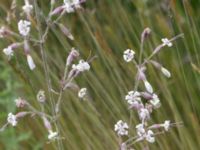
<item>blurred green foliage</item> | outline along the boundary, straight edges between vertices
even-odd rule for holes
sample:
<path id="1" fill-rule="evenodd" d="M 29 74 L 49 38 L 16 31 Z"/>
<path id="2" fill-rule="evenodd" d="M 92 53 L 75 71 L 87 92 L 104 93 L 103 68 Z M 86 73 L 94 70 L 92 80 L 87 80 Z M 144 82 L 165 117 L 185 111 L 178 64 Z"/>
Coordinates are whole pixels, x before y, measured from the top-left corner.
<path id="1" fill-rule="evenodd" d="M 164 135 L 160 135 L 156 138 L 157 142 L 150 145 L 151 149 L 156 150 L 199 150 L 200 146 L 200 103 L 199 99 L 200 95 L 200 75 L 197 69 L 200 68 L 200 55 L 199 51 L 200 41 L 200 0 L 195 0 L 95 0 L 91 1 L 89 0 L 82 6 L 86 9 L 67 15 L 60 21 L 70 29 L 75 38 L 75 41 L 70 41 L 55 27 L 51 29 L 48 38 L 45 48 L 48 60 L 49 71 L 52 85 L 55 90 L 59 88 L 65 64 L 66 57 L 72 47 L 78 48 L 85 60 L 91 52 L 94 55 L 98 55 L 98 59 L 93 62 L 91 71 L 83 74 L 75 80 L 82 87 L 87 87 L 90 95 L 90 101 L 80 101 L 77 97 L 77 91 L 68 91 L 63 94 L 62 115 L 60 119 L 63 141 L 64 149 L 68 150 L 111 150 L 118 149 L 117 137 L 113 130 L 114 123 L 120 119 L 128 121 L 130 114 L 123 96 L 133 88 L 135 71 L 134 65 L 125 63 L 122 58 L 123 51 L 128 48 L 133 48 L 136 52 L 136 57 L 138 56 L 140 44 L 140 35 L 144 28 L 148 27 L 152 29 L 152 35 L 145 44 L 145 49 L 144 56 L 148 56 L 157 45 L 161 43 L 160 39 L 164 37 L 172 37 L 180 33 L 184 33 L 185 37 L 176 41 L 172 48 L 164 48 L 154 59 L 160 62 L 172 72 L 172 79 L 165 79 L 159 71 L 149 66 L 148 71 L 148 78 L 162 102 L 162 107 L 153 113 L 152 122 L 162 122 L 168 119 L 174 122 L 183 121 L 184 127 L 172 130 Z M 40 52 L 38 46 L 32 46 L 32 54 L 38 68 L 32 72 L 28 69 L 24 55 L 22 50 L 17 51 L 14 58 L 8 63 L 6 59 L 2 55 L 0 63 L 1 68 L 0 81 L 0 102 L 1 112 L 0 119 L 1 125 L 5 122 L 8 112 L 18 112 L 14 106 L 14 99 L 20 96 L 25 98 L 36 107 L 39 107 L 35 99 L 36 93 L 41 89 L 47 90 Z M 14 130 L 12 127 L 7 128 L 5 132 L 0 133 L 0 149 L 12 150 L 43 149 L 49 150 L 57 148 L 54 143 L 46 144 L 47 132 L 42 125 L 42 121 L 34 118 L 24 118 Z M 0 1 L 1 24 L 6 24 L 4 18 L 9 10 L 9 5 L 7 1 Z M 10 38 L 8 39 L 1 39 L 0 45 L 1 49 L 17 39 Z M 49 6 L 49 0 L 39 1 L 40 6 L 45 12 L 48 12 Z M 130 113 L 136 117 L 132 120 L 131 134 L 135 133 L 134 125 L 139 122 L 136 113 L 132 112 Z M 16 24 L 21 16 L 17 15 L 12 20 L 10 26 L 17 32 Z M 50 113 L 50 104 L 48 101 L 46 105 L 46 110 Z M 141 149 L 143 143 L 135 145 L 135 149 Z M 37 32 L 32 28 L 32 35 L 37 37 Z M 196 71 L 191 64 L 193 64 L 197 67 Z M 55 100 L 58 95 L 54 95 Z"/>

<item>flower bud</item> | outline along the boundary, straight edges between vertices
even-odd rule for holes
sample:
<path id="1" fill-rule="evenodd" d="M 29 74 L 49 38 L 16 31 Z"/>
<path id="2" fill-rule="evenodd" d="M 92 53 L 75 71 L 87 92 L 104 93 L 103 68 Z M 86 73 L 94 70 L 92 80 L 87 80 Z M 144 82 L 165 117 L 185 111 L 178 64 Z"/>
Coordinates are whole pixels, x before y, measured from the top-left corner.
<path id="1" fill-rule="evenodd" d="M 168 78 L 170 78 L 171 77 L 171 73 L 166 69 L 167 68 L 161 67 L 161 70 L 164 75 Z"/>
<path id="2" fill-rule="evenodd" d="M 72 48 L 70 53 L 67 58 L 66 64 L 67 66 L 71 65 L 72 62 L 79 56 L 79 52 L 74 48 Z"/>
<path id="3" fill-rule="evenodd" d="M 151 94 L 147 92 L 140 92 L 141 95 L 144 99 L 149 100 L 153 98 L 152 94 Z"/>
<path id="4" fill-rule="evenodd" d="M 27 103 L 25 100 L 19 97 L 19 98 L 15 100 L 16 106 L 19 108 L 23 108 Z"/>
<path id="5" fill-rule="evenodd" d="M 27 61 L 30 69 L 32 70 L 36 69 L 34 68 L 36 67 L 34 62 L 31 56 L 31 55 L 28 54 L 27 57 Z"/>
<path id="6" fill-rule="evenodd" d="M 151 29 L 147 27 L 147 29 L 146 27 L 142 33 L 141 37 L 141 41 L 144 42 L 145 39 L 150 35 L 151 31 Z"/>
<path id="7" fill-rule="evenodd" d="M 66 36 L 71 40 L 74 40 L 74 38 L 72 34 L 70 33 L 69 29 L 62 24 L 58 24 L 60 29 L 61 29 L 62 33 Z"/>
<path id="8" fill-rule="evenodd" d="M 60 6 L 54 9 L 50 14 L 50 16 L 55 15 L 62 13 L 62 11 L 66 8 L 63 6 L 64 5 Z"/>
<path id="9" fill-rule="evenodd" d="M 161 64 L 155 61 L 151 60 L 149 61 L 155 68 L 159 69 L 163 66 Z"/>
<path id="10" fill-rule="evenodd" d="M 30 48 L 29 44 L 27 40 L 24 40 L 24 50 L 25 54 L 29 54 L 30 52 Z"/>
<path id="11" fill-rule="evenodd" d="M 3 38 L 8 35 L 11 34 L 11 31 L 7 28 L 4 26 L 3 25 L 0 29 L 0 38 Z"/>
<path id="12" fill-rule="evenodd" d="M 26 115 L 30 113 L 28 112 L 27 112 L 23 111 L 25 112 L 20 112 L 16 114 L 16 118 L 19 119 L 17 118 L 22 118 L 26 116 Z"/>
<path id="13" fill-rule="evenodd" d="M 153 89 L 151 85 L 147 80 L 143 80 L 145 87 L 147 91 L 147 92 L 152 93 L 153 93 Z"/>
<path id="14" fill-rule="evenodd" d="M 53 130 L 52 129 L 52 127 L 50 123 L 46 117 L 41 118 L 43 119 L 43 121 L 45 128 L 49 131 Z"/>
<path id="15" fill-rule="evenodd" d="M 37 95 L 37 99 L 40 103 L 44 103 L 46 100 L 45 92 L 42 90 L 40 90 Z"/>

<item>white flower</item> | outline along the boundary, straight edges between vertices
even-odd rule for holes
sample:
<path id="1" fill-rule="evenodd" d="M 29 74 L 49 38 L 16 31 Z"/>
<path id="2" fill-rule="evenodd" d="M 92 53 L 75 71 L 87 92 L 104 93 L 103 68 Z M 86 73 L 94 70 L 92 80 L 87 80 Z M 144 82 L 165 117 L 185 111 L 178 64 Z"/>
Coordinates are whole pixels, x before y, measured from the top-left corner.
<path id="1" fill-rule="evenodd" d="M 150 93 L 153 93 L 153 89 L 151 85 L 147 80 L 143 80 L 146 90 Z"/>
<path id="2" fill-rule="evenodd" d="M 36 67 L 34 62 L 31 56 L 28 54 L 27 56 L 27 60 L 29 67 L 31 70 L 35 69 L 35 67 Z"/>
<path id="3" fill-rule="evenodd" d="M 25 4 L 22 8 L 25 13 L 30 14 L 31 10 L 32 12 L 33 7 L 29 2 L 28 0 L 25 0 Z"/>
<path id="4" fill-rule="evenodd" d="M 150 118 L 150 114 L 148 110 L 149 109 L 143 108 L 141 108 L 139 112 L 139 117 L 142 121 Z"/>
<path id="5" fill-rule="evenodd" d="M 126 62 L 130 62 L 134 57 L 135 53 L 133 50 L 129 49 L 128 49 L 124 51 L 123 57 Z"/>
<path id="6" fill-rule="evenodd" d="M 116 131 L 119 136 L 128 135 L 128 128 L 129 128 L 127 123 L 122 121 L 123 120 L 120 120 L 115 124 L 114 129 Z"/>
<path id="7" fill-rule="evenodd" d="M 146 140 L 151 143 L 154 143 L 155 141 L 155 137 L 153 137 L 154 134 L 152 130 L 148 130 L 145 136 Z"/>
<path id="8" fill-rule="evenodd" d="M 8 123 L 12 125 L 12 126 L 16 126 L 17 124 L 17 119 L 16 115 L 14 115 L 11 113 L 9 113 L 7 119 Z"/>
<path id="9" fill-rule="evenodd" d="M 9 47 L 3 49 L 4 54 L 10 58 L 14 55 L 14 51 L 13 51 L 12 47 L 9 46 Z"/>
<path id="10" fill-rule="evenodd" d="M 18 23 L 18 27 L 19 33 L 23 36 L 27 36 L 29 34 L 30 30 L 30 28 L 31 22 L 24 20 L 20 20 Z"/>
<path id="11" fill-rule="evenodd" d="M 58 132 L 54 132 L 51 130 L 49 130 L 49 132 L 48 139 L 51 140 L 55 140 L 58 136 Z"/>
<path id="12" fill-rule="evenodd" d="M 171 72 L 170 74 L 169 70 L 165 69 L 167 68 L 161 67 L 161 70 L 164 75 L 168 78 L 172 77 L 171 76 Z"/>
<path id="13" fill-rule="evenodd" d="M 79 0 L 64 0 L 64 6 L 67 13 L 69 13 L 74 12 L 76 8 L 80 8 L 80 4 Z"/>
<path id="14" fill-rule="evenodd" d="M 86 88 L 81 88 L 78 93 L 78 97 L 80 98 L 84 98 L 86 96 L 87 90 Z"/>
<path id="15" fill-rule="evenodd" d="M 72 68 L 77 70 L 81 72 L 85 71 L 90 69 L 90 67 L 89 63 L 83 60 L 81 60 L 80 59 L 79 64 L 75 65 L 74 63 L 72 66 Z"/>
<path id="16" fill-rule="evenodd" d="M 128 104 L 132 105 L 134 103 L 137 101 L 137 102 L 141 102 L 140 93 L 137 91 L 129 91 L 127 95 L 125 96 L 125 100 L 127 100 Z"/>
<path id="17" fill-rule="evenodd" d="M 166 132 L 167 131 L 168 131 L 170 127 L 170 120 L 166 120 L 161 126 L 163 126 Z"/>
<path id="18" fill-rule="evenodd" d="M 144 136 L 145 132 L 144 125 L 142 124 L 138 124 L 136 127 L 137 134 L 140 138 Z"/>
<path id="19" fill-rule="evenodd" d="M 160 101 L 157 95 L 156 94 L 153 94 L 152 98 L 153 97 L 150 101 L 150 102 L 154 107 L 155 108 L 159 108 L 161 106 Z"/>
<path id="20" fill-rule="evenodd" d="M 167 46 L 166 45 L 169 47 L 171 47 L 173 45 L 167 38 L 164 38 L 160 40 L 163 42 L 163 46 Z"/>

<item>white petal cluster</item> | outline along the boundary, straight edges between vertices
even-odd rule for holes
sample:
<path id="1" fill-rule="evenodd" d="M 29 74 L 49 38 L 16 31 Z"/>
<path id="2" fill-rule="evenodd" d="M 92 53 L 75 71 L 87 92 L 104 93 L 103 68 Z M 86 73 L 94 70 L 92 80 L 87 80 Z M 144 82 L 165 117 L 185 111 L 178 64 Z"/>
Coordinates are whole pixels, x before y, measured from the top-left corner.
<path id="1" fill-rule="evenodd" d="M 155 141 L 155 139 L 154 134 L 152 130 L 148 130 L 146 134 L 146 140 L 151 143 L 154 143 Z"/>
<path id="2" fill-rule="evenodd" d="M 126 62 L 130 62 L 134 57 L 135 53 L 133 50 L 129 49 L 128 49 L 124 51 L 123 56 L 123 57 Z"/>
<path id="3" fill-rule="evenodd" d="M 159 108 L 161 105 L 160 101 L 157 95 L 155 94 L 153 94 L 152 99 L 151 98 L 150 102 L 154 107 L 155 108 Z"/>
<path id="4" fill-rule="evenodd" d="M 54 132 L 51 130 L 49 130 L 49 132 L 48 139 L 52 141 L 53 140 L 55 140 L 58 136 L 58 132 Z"/>
<path id="5" fill-rule="evenodd" d="M 141 121 L 142 119 L 142 121 L 150 119 L 150 111 L 149 113 L 148 109 L 144 108 L 141 108 L 138 113 L 139 113 L 139 117 Z"/>
<path id="6" fill-rule="evenodd" d="M 29 2 L 28 0 L 25 0 L 25 4 L 22 8 L 23 10 L 26 14 L 30 14 L 33 8 L 33 7 Z"/>
<path id="7" fill-rule="evenodd" d="M 136 127 L 136 129 L 138 137 L 138 141 L 146 139 L 145 140 L 151 143 L 155 142 L 155 139 L 154 134 L 152 130 L 145 131 L 144 126 L 143 124 L 138 124 Z"/>
<path id="8" fill-rule="evenodd" d="M 27 61 L 30 69 L 33 70 L 34 70 L 36 66 L 31 56 L 31 55 L 28 54 L 27 57 Z"/>
<path id="9" fill-rule="evenodd" d="M 137 91 L 129 91 L 127 95 L 125 96 L 125 100 L 127 100 L 128 104 L 132 105 L 136 102 L 141 102 L 140 93 Z"/>
<path id="10" fill-rule="evenodd" d="M 80 98 L 84 98 L 86 96 L 87 92 L 87 88 L 81 88 L 78 93 L 78 97 Z"/>
<path id="11" fill-rule="evenodd" d="M 164 38 L 160 40 L 163 42 L 163 46 L 167 46 L 166 45 L 169 47 L 171 47 L 173 45 L 167 38 Z"/>
<path id="12" fill-rule="evenodd" d="M 161 72 L 168 78 L 172 77 L 171 76 L 171 72 L 170 74 L 169 70 L 165 69 L 167 68 L 161 67 Z"/>
<path id="13" fill-rule="evenodd" d="M 14 51 L 13 51 L 12 47 L 8 46 L 8 47 L 3 49 L 3 53 L 10 58 L 11 57 L 14 55 Z"/>
<path id="14" fill-rule="evenodd" d="M 26 20 L 20 20 L 18 23 L 18 27 L 19 33 L 23 36 L 27 36 L 29 34 L 30 30 L 30 28 L 31 22 L 30 22 Z"/>
<path id="15" fill-rule="evenodd" d="M 64 6 L 67 13 L 71 13 L 75 11 L 75 9 L 80 8 L 80 4 L 79 0 L 64 0 Z"/>
<path id="16" fill-rule="evenodd" d="M 80 59 L 79 64 L 75 65 L 74 63 L 72 66 L 72 68 L 77 70 L 81 72 L 85 71 L 90 69 L 90 67 L 89 63 L 83 60 L 81 60 Z"/>
<path id="17" fill-rule="evenodd" d="M 16 126 L 17 124 L 17 119 L 16 115 L 14 115 L 11 113 L 9 113 L 7 119 L 8 123 L 12 125 L 12 126 Z"/>
<path id="18" fill-rule="evenodd" d="M 161 126 L 163 126 L 166 132 L 167 131 L 168 131 L 170 127 L 170 120 L 166 120 Z"/>
<path id="19" fill-rule="evenodd" d="M 127 123 L 122 121 L 123 120 L 120 120 L 115 124 L 114 129 L 116 131 L 119 136 L 128 135 L 128 128 L 129 128 Z"/>
<path id="20" fill-rule="evenodd" d="M 142 124 L 138 124 L 136 127 L 136 131 L 138 136 L 141 137 L 145 134 L 145 132 L 144 125 Z"/>

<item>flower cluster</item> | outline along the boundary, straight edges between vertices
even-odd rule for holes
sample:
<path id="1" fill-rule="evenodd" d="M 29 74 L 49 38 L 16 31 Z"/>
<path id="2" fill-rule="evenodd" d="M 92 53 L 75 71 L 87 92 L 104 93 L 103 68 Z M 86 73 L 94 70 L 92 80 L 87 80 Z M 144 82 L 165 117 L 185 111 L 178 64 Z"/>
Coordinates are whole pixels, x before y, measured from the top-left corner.
<path id="1" fill-rule="evenodd" d="M 137 143 L 137 142 L 145 140 L 150 143 L 154 143 L 156 139 L 155 138 L 156 135 L 160 133 L 153 130 L 164 128 L 164 131 L 168 131 L 172 125 L 171 126 L 171 121 L 167 120 L 162 124 L 154 124 L 150 126 L 149 127 L 148 122 L 151 118 L 151 114 L 153 113 L 153 110 L 158 108 L 162 105 L 158 96 L 154 91 L 153 87 L 147 79 L 145 71 L 147 70 L 147 64 L 152 64 L 153 66 L 161 71 L 163 75 L 169 78 L 171 77 L 171 73 L 164 67 L 159 63 L 154 60 L 152 60 L 152 57 L 158 53 L 161 49 L 162 47 L 166 46 L 170 47 L 173 45 L 171 42 L 179 37 L 183 35 L 179 35 L 169 40 L 166 38 L 164 38 L 160 41 L 164 42 L 155 48 L 155 49 L 149 57 L 145 58 L 144 57 L 144 62 L 142 62 L 142 58 L 143 46 L 144 42 L 147 38 L 149 35 L 151 30 L 148 28 L 146 29 L 145 29 L 141 35 L 141 48 L 139 62 L 137 62 L 134 58 L 135 53 L 133 50 L 129 49 L 125 50 L 123 54 L 123 57 L 124 61 L 129 62 L 133 62 L 137 69 L 137 76 L 136 78 L 134 90 L 129 91 L 125 97 L 125 99 L 129 105 L 129 109 L 137 111 L 140 122 L 139 124 L 135 126 L 137 135 L 133 138 L 131 136 L 129 140 L 126 141 L 130 142 L 132 140 L 136 140 L 132 143 Z M 114 129 L 117 133 L 120 136 L 124 135 L 128 135 L 128 133 L 127 129 L 130 128 L 128 124 L 120 120 L 115 125 Z M 126 142 L 122 142 L 120 148 L 122 150 L 126 150 L 130 147 L 130 143 L 128 147 Z M 146 90 L 143 90 L 139 91 L 140 85 L 139 87 L 140 81 L 142 81 L 144 89 Z M 172 123 L 175 124 L 176 126 L 176 123 Z"/>
<path id="2" fill-rule="evenodd" d="M 56 1 L 52 0 L 51 3 L 51 8 L 48 14 L 48 17 L 43 20 L 43 21 L 47 23 L 43 34 L 43 27 L 39 27 L 41 22 L 40 17 L 42 19 L 44 18 L 39 15 L 43 14 L 41 9 L 37 2 L 29 0 L 24 0 L 24 5 L 19 9 L 23 11 L 20 16 L 23 17 L 18 22 L 18 32 L 16 33 L 3 25 L 0 29 L 0 38 L 4 38 L 8 36 L 18 37 L 16 38 L 21 42 L 16 42 L 9 45 L 3 49 L 3 52 L 9 60 L 17 53 L 16 49 L 23 47 L 26 58 L 27 63 L 30 69 L 33 70 L 37 68 L 31 53 L 31 44 L 33 48 L 34 47 L 38 46 L 41 52 L 44 69 L 48 69 L 47 61 L 45 55 L 45 48 L 43 45 L 46 41 L 50 28 L 54 28 L 58 26 L 61 32 L 70 39 L 73 40 L 74 38 L 67 27 L 59 22 L 65 12 L 70 13 L 81 7 L 81 3 L 85 2 L 85 0 L 64 0 L 62 5 L 54 9 Z M 55 132 L 52 125 L 57 125 L 58 121 L 58 116 L 60 115 L 60 111 L 63 92 L 68 88 L 74 89 L 76 91 L 80 89 L 77 95 L 80 99 L 86 98 L 87 92 L 86 88 L 80 88 L 77 84 L 73 82 L 73 79 L 83 72 L 90 69 L 90 63 L 94 58 L 89 58 L 87 62 L 82 59 L 79 60 L 78 64 L 73 64 L 79 56 L 79 52 L 73 47 L 66 59 L 66 64 L 64 69 L 64 73 L 61 81 L 60 92 L 57 92 L 52 89 L 48 88 L 49 96 L 51 91 L 58 95 L 57 100 L 53 106 L 52 114 L 47 114 L 45 110 L 47 103 L 46 103 L 49 99 L 53 105 L 53 103 L 49 97 L 46 97 L 44 90 L 39 90 L 36 96 L 36 99 L 40 106 L 39 109 L 33 106 L 26 100 L 22 98 L 17 98 L 15 101 L 16 107 L 21 110 L 17 114 L 9 113 L 7 118 L 7 122 L 0 130 L 3 131 L 5 127 L 9 125 L 16 126 L 20 120 L 22 118 L 28 115 L 36 116 L 43 120 L 44 127 L 45 127 L 48 133 L 47 137 L 49 141 L 54 141 L 60 138 L 60 132 L 57 127 Z M 30 34 L 33 29 L 39 32 L 39 36 L 35 37 L 36 36 Z M 61 13 L 55 20 L 51 17 L 53 15 Z M 48 72 L 44 74 L 49 83 L 49 77 Z M 30 25 L 34 22 L 34 26 Z M 35 29 L 32 27 L 36 27 Z"/>

